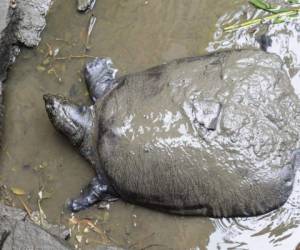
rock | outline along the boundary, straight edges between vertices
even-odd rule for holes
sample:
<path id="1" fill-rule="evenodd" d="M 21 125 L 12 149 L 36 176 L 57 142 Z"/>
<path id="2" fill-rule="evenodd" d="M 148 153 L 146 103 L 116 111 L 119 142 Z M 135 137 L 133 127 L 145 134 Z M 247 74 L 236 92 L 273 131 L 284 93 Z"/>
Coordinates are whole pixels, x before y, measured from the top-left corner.
<path id="1" fill-rule="evenodd" d="M 20 209 L 15 208 L 7 206 L 0 204 L 0 216 L 3 217 L 3 216 L 8 217 L 14 218 L 16 220 L 24 220 L 26 217 L 26 212 Z"/>
<path id="2" fill-rule="evenodd" d="M 43 222 L 41 226 L 41 217 L 39 212 L 38 211 L 34 211 L 31 215 L 30 221 L 40 226 L 48 232 L 57 237 L 61 239 L 68 240 L 66 239 L 70 238 L 70 231 L 63 225 L 55 225 L 48 223 L 48 222 L 45 217 L 45 219 L 43 219 Z"/>
<path id="3" fill-rule="evenodd" d="M 0 80 L 0 142 L 2 138 L 3 125 L 4 113 L 3 98 L 3 92 L 2 87 L 3 89 L 2 83 Z"/>
<path id="4" fill-rule="evenodd" d="M 6 79 L 6 75 L 7 69 L 10 64 L 12 60 L 12 43 L 14 40 L 13 31 L 13 27 L 16 22 L 16 18 L 15 14 L 13 10 L 10 6 L 10 0 L 1 0 L 0 9 L 0 132 L 0 138 L 2 138 L 1 134 L 3 125 L 3 104 L 2 106 L 3 100 L 3 89 L 2 82 Z"/>
<path id="5" fill-rule="evenodd" d="M 77 7 L 78 11 L 83 12 L 84 12 L 90 9 L 90 10 L 93 9 L 94 6 L 96 2 L 96 0 L 78 0 L 77 2 L 78 6 Z"/>
<path id="6" fill-rule="evenodd" d="M 40 35 L 46 25 L 46 21 L 45 18 L 48 12 L 52 2 L 52 0 L 31 0 L 29 1 L 18 1 L 16 10 L 18 13 L 19 20 L 15 32 L 16 37 L 18 41 L 25 45 L 29 47 L 37 46 L 41 39 Z"/>
<path id="7" fill-rule="evenodd" d="M 29 221 L 25 212 L 19 209 L 8 207 L 0 204 L 0 249 L 5 250 L 32 249 L 49 249 L 68 250 L 72 249 L 66 242 L 51 234 Z"/>
<path id="8" fill-rule="evenodd" d="M 51 5 L 52 0 L 40 0 L 18 1 L 16 6 L 12 7 L 9 0 L 1 0 L 0 11 L 0 82 L 3 82 L 6 78 L 6 73 L 9 66 L 14 62 L 15 58 L 19 51 L 17 44 L 21 43 L 29 47 L 37 46 L 40 41 L 40 35 L 46 24 L 45 17 Z"/>
<path id="9" fill-rule="evenodd" d="M 8 67 L 11 60 L 11 55 L 12 45 L 15 41 L 15 39 L 13 33 L 13 27 L 16 22 L 16 17 L 15 13 L 11 7 L 10 8 L 9 0 L 3 0 L 1 1 L 0 10 L 0 82 L 3 82 L 5 80 L 6 76 L 7 67 Z"/>

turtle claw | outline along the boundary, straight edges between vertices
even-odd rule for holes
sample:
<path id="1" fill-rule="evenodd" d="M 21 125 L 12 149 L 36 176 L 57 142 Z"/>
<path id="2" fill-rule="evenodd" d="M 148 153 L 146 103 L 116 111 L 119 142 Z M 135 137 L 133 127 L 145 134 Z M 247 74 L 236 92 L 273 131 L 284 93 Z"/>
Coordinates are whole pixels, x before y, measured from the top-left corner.
<path id="1" fill-rule="evenodd" d="M 80 204 L 82 203 L 75 201 L 77 200 L 71 199 L 67 201 L 66 204 L 67 209 L 70 210 L 70 211 L 75 213 L 80 211 L 84 209 L 84 207 Z"/>
<path id="2" fill-rule="evenodd" d="M 88 202 L 88 200 L 83 199 L 79 198 L 77 199 L 72 199 L 68 201 L 67 202 L 67 207 L 70 211 L 75 213 L 85 209 L 91 206 L 92 204 Z"/>
<path id="3" fill-rule="evenodd" d="M 71 200 L 67 202 L 67 206 L 70 211 L 74 212 L 78 212 L 87 208 L 88 208 L 98 202 L 104 200 L 111 199 L 113 195 L 111 191 L 111 188 L 107 185 L 103 179 L 98 179 L 100 178 L 95 177 L 87 186 L 82 192 L 82 193 L 79 198 L 75 199 L 71 199 Z"/>

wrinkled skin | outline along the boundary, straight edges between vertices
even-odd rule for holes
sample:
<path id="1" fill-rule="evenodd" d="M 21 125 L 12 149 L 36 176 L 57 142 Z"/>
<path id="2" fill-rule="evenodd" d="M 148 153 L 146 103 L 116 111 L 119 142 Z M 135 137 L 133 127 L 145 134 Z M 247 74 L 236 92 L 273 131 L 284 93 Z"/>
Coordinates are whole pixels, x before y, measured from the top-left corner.
<path id="1" fill-rule="evenodd" d="M 74 212 L 112 196 L 120 196 L 123 200 L 168 212 L 180 214 L 219 217 L 250 216 L 266 213 L 281 206 L 288 198 L 292 190 L 295 172 L 295 166 L 293 150 L 298 147 L 299 136 L 297 127 L 300 109 L 288 77 L 282 66 L 282 62 L 278 56 L 259 51 L 250 50 L 218 53 L 206 56 L 180 59 L 137 73 L 114 79 L 113 71 L 104 59 L 97 59 L 86 66 L 85 75 L 88 76 L 100 63 L 103 67 L 93 72 L 101 76 L 103 70 L 109 73 L 102 77 L 87 77 L 87 83 L 92 98 L 96 100 L 95 104 L 81 113 L 82 109 L 63 97 L 48 95 L 44 97 L 47 111 L 51 121 L 58 130 L 67 135 L 72 142 L 76 138 L 76 145 L 80 151 L 95 167 L 98 178 L 94 179 L 90 189 L 78 199 L 71 202 L 70 207 Z M 94 86 L 101 85 L 101 89 Z"/>

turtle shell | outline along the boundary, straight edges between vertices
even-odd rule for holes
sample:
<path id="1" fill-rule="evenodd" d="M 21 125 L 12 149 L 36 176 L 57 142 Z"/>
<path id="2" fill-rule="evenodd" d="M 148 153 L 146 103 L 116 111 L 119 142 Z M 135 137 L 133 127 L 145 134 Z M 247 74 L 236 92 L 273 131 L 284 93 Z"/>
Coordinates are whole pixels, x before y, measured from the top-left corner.
<path id="1" fill-rule="evenodd" d="M 97 144 L 101 168 L 122 198 L 131 202 L 176 213 L 206 215 L 215 217 L 248 216 L 262 214 L 277 208 L 285 202 L 291 193 L 295 173 L 292 151 L 298 147 L 299 136 L 297 127 L 300 109 L 288 76 L 279 57 L 275 55 L 255 50 L 223 52 L 199 57 L 179 59 L 142 72 L 128 75 L 118 79 L 118 86 L 95 104 L 98 124 L 97 137 Z"/>

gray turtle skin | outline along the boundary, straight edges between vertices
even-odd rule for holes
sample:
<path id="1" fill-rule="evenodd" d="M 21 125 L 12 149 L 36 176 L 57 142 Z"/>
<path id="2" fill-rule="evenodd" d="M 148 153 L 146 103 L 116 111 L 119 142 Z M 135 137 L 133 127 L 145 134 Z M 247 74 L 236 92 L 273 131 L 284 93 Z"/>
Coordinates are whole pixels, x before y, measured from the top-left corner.
<path id="1" fill-rule="evenodd" d="M 295 162 L 299 139 L 298 129 L 300 109 L 289 79 L 278 56 L 257 50 L 243 50 L 217 53 L 205 56 L 178 59 L 142 72 L 131 74 L 115 79 L 116 72 L 109 59 L 97 59 L 87 64 L 85 70 L 86 81 L 91 96 L 95 103 L 91 107 L 79 106 L 66 98 L 55 95 L 45 95 L 46 110 L 54 126 L 68 138 L 91 163 L 95 168 L 97 175 L 79 198 L 71 201 L 70 205 L 71 211 L 78 211 L 99 201 L 117 197 L 129 202 L 171 213 L 186 215 L 199 215 L 217 217 L 253 216 L 269 212 L 284 204 L 292 191 L 295 173 Z"/>

